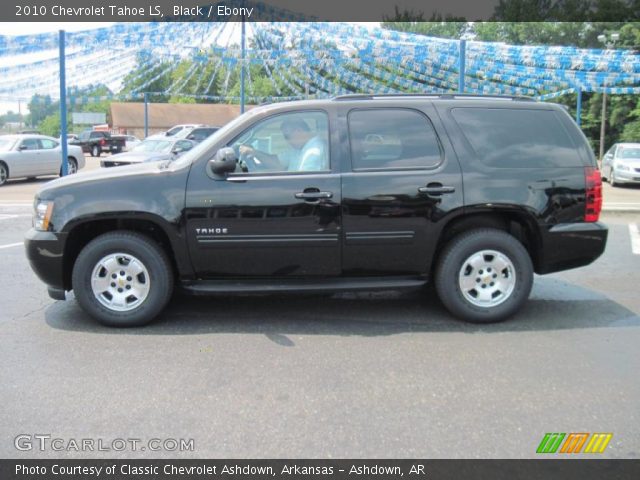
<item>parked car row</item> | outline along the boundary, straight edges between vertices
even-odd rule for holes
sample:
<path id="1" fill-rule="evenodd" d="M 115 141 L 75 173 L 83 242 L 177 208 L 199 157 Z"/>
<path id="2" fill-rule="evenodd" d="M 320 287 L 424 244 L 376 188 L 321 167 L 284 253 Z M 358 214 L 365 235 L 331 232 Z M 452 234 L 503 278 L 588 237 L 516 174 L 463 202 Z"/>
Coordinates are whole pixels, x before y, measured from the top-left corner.
<path id="1" fill-rule="evenodd" d="M 112 155 L 100 163 L 102 167 L 111 167 L 129 165 L 155 161 L 170 160 L 174 160 L 184 153 L 190 150 L 198 143 L 202 141 L 217 131 L 220 128 L 206 125 L 177 125 L 164 133 L 148 137 L 144 140 L 135 144 L 132 148 L 127 148 L 127 152 Z"/>
<path id="2" fill-rule="evenodd" d="M 191 140 L 183 139 L 159 135 L 149 137 L 139 143 L 128 152 L 112 155 L 99 163 L 104 167 L 110 167 L 128 165 L 154 161 L 167 160 L 171 160 L 176 158 L 193 147 L 197 143 Z"/>

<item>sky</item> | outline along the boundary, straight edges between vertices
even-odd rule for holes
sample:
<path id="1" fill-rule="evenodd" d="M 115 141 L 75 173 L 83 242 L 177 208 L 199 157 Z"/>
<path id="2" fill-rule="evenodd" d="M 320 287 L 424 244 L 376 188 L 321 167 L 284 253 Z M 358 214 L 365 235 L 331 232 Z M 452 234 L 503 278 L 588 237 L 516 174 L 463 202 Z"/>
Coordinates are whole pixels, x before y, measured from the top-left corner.
<path id="1" fill-rule="evenodd" d="M 58 31 L 62 29 L 66 31 L 74 31 L 87 30 L 109 26 L 114 22 L 30 22 L 10 23 L 0 22 L 0 33 L 3 35 L 32 35 L 42 33 Z M 10 110 L 16 112 L 20 111 L 24 114 L 29 113 L 26 105 L 15 102 L 6 102 L 0 101 L 0 114 L 6 113 Z"/>

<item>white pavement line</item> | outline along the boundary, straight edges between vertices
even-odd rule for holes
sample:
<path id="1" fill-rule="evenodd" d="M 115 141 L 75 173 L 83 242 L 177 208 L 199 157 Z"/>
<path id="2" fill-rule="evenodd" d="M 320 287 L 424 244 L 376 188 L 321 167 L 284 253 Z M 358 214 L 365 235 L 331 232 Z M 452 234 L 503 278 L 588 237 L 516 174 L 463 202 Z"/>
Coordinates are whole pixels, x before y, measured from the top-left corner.
<path id="1" fill-rule="evenodd" d="M 0 245 L 0 249 L 3 249 L 15 247 L 24 245 L 23 242 L 18 242 L 20 243 L 8 244 L 4 245 Z"/>
<path id="2" fill-rule="evenodd" d="M 33 207 L 33 203 L 23 203 L 16 201 L 11 201 L 7 202 L 0 202 L 0 208 L 3 207 Z"/>
<path id="3" fill-rule="evenodd" d="M 632 252 L 637 255 L 640 255 L 640 231 L 637 224 L 633 223 L 628 225 L 629 226 L 629 230 L 631 241 Z"/>
<path id="4" fill-rule="evenodd" d="M 31 215 L 25 214 L 6 214 L 0 213 L 0 220 L 4 220 L 13 219 L 21 217 L 31 217 Z"/>

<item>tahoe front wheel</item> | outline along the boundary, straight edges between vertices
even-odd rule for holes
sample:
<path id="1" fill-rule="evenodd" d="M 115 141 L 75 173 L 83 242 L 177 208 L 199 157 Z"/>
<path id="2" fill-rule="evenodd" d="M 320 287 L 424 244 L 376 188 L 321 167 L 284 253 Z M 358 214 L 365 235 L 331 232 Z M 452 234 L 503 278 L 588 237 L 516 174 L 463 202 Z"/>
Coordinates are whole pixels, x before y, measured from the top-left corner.
<path id="1" fill-rule="evenodd" d="M 443 251 L 436 269 L 435 283 L 438 296 L 449 311 L 461 319 L 476 323 L 489 323 L 505 320 L 519 310 L 528 298 L 533 284 L 533 267 L 529 254 L 521 243 L 513 236 L 503 231 L 494 229 L 477 229 L 459 235 L 449 242 Z"/>
<path id="2" fill-rule="evenodd" d="M 170 298 L 173 290 L 173 277 L 170 263 L 164 250 L 146 236 L 133 232 L 120 231 L 104 234 L 93 240 L 82 249 L 74 265 L 72 277 L 73 289 L 77 300 L 85 311 L 104 325 L 122 327 L 141 326 L 149 323 L 163 310 Z"/>

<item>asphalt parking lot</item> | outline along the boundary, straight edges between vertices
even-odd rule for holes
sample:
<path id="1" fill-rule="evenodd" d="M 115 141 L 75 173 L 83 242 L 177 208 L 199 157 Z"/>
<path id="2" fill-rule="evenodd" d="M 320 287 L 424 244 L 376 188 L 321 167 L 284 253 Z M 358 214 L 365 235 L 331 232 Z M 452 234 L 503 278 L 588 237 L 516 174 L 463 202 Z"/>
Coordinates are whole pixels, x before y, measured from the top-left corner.
<path id="1" fill-rule="evenodd" d="M 0 386 L 0 456 L 4 458 L 111 458 L 115 457 L 332 458 L 532 458 L 545 432 L 610 432 L 614 435 L 602 458 L 640 458 L 640 295 L 640 241 L 637 234 L 640 212 L 605 213 L 601 219 L 611 227 L 606 254 L 587 268 L 536 278 L 532 298 L 519 316 L 503 324 L 473 326 L 452 319 L 430 292 L 343 294 L 326 297 L 300 296 L 252 296 L 206 299 L 177 296 L 157 323 L 145 328 L 121 330 L 103 328 L 82 312 L 74 300 L 62 302 L 49 299 L 44 286 L 30 270 L 20 242 L 30 223 L 30 207 L 22 195 L 34 190 L 36 183 L 19 181 L 0 190 Z M 189 452 L 16 450 L 14 440 L 20 434 L 43 434 L 64 439 L 84 439 L 151 438 L 194 439 L 194 450 Z M 640 191 L 624 189 L 631 199 Z"/>

